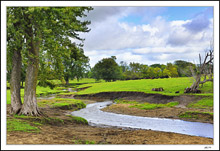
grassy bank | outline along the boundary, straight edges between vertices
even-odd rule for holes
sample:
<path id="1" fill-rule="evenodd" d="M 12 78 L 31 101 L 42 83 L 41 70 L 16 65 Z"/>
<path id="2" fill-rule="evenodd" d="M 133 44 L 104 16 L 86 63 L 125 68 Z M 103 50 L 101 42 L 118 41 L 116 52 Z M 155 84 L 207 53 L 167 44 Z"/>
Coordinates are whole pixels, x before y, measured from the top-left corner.
<path id="1" fill-rule="evenodd" d="M 213 107 L 213 97 L 205 97 L 200 100 L 194 103 L 191 103 L 186 106 L 190 108 L 195 108 L 204 109 Z"/>
<path id="2" fill-rule="evenodd" d="M 132 101 L 116 99 L 114 102 L 118 104 L 127 104 L 131 105 L 128 107 L 132 108 L 136 108 L 146 110 L 154 109 L 158 108 L 173 107 L 179 104 L 179 102 L 171 102 L 164 104 L 159 104 L 149 103 L 145 102 L 147 103 L 142 103 L 134 101 Z"/>
<path id="3" fill-rule="evenodd" d="M 49 107 L 53 108 L 68 109 L 68 110 L 73 109 L 81 109 L 86 107 L 86 104 L 84 103 L 80 100 L 73 99 L 61 98 L 53 98 L 55 99 L 47 100 L 39 100 L 38 102 L 38 106 L 41 107 Z"/>

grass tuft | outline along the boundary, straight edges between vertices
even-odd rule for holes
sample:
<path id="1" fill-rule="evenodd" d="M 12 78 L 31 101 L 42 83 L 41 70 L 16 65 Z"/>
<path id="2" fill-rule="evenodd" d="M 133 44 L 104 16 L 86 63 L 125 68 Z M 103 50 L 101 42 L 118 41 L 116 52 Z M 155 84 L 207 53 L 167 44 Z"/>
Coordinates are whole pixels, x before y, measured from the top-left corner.
<path id="1" fill-rule="evenodd" d="M 204 98 L 203 98 L 195 103 L 191 103 L 187 105 L 187 107 L 192 108 L 199 108 L 203 109 L 204 108 L 208 108 L 213 107 L 213 97 L 206 97 Z"/>
<path id="2" fill-rule="evenodd" d="M 30 132 L 38 132 L 40 131 L 39 128 L 32 126 L 29 124 L 25 122 L 18 119 L 7 119 L 7 131 L 15 131 Z"/>
<path id="3" fill-rule="evenodd" d="M 146 110 L 160 108 L 169 107 L 173 107 L 179 104 L 179 102 L 170 102 L 166 104 L 156 104 L 150 103 L 136 104 L 129 107 L 133 107 Z"/>
<path id="4" fill-rule="evenodd" d="M 72 140 L 74 144 L 95 144 L 95 141 L 83 140 L 76 138 L 78 137 L 73 137 L 73 140 Z"/>
<path id="5" fill-rule="evenodd" d="M 212 119 L 213 117 L 213 113 L 209 112 L 205 112 L 195 111 L 187 111 L 184 113 L 179 115 L 180 118 L 192 118 L 199 119 L 199 115 L 207 115 L 211 117 Z"/>
<path id="6" fill-rule="evenodd" d="M 70 121 L 71 121 L 75 122 L 79 124 L 83 124 L 88 125 L 88 121 L 85 119 L 81 117 L 80 117 L 69 115 L 66 116 L 70 117 Z"/>
<path id="7" fill-rule="evenodd" d="M 114 102 L 118 104 L 137 104 L 139 103 L 135 101 L 131 101 L 119 99 L 115 99 Z"/>

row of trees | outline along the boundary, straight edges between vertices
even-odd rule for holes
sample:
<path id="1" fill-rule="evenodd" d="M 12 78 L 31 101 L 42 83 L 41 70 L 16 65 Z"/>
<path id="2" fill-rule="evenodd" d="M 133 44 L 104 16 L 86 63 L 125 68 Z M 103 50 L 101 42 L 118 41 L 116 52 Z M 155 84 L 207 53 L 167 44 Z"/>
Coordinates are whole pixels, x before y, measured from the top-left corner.
<path id="1" fill-rule="evenodd" d="M 15 114 L 34 115 L 39 115 L 40 112 L 37 106 L 36 91 L 36 87 L 39 80 L 41 85 L 48 85 L 48 79 L 55 77 L 60 80 L 64 79 L 68 82 L 69 78 L 74 75 L 78 78 L 80 78 L 80 74 L 86 67 L 89 61 L 87 57 L 83 53 L 82 47 L 83 39 L 79 37 L 78 32 L 89 32 L 88 26 L 90 21 L 79 19 L 86 16 L 85 13 L 93 9 L 90 7 L 7 7 L 7 78 L 10 79 L 11 103 L 11 113 Z M 20 91 L 20 84 L 25 78 L 24 99 L 23 105 L 21 102 Z M 70 37 L 82 42 L 78 45 L 71 42 Z"/>
<path id="2" fill-rule="evenodd" d="M 150 65 L 150 66 L 138 63 L 131 62 L 128 66 L 126 62 L 121 61 L 119 66 L 116 62 L 116 58 L 117 57 L 113 56 L 110 58 L 105 58 L 100 61 L 92 68 L 91 73 L 91 77 L 96 79 L 97 80 L 103 79 L 106 81 L 124 80 L 150 78 L 152 79 L 157 78 L 180 77 L 190 76 L 194 78 L 194 82 L 193 83 L 190 87 L 185 89 L 185 93 L 198 93 L 202 92 L 198 89 L 201 83 L 202 85 L 206 82 L 209 81 L 213 82 L 213 67 L 214 53 L 213 55 L 214 50 L 211 44 L 209 51 L 205 53 L 205 56 L 203 60 L 202 59 L 201 55 L 199 53 L 199 59 L 200 63 L 196 65 L 192 63 L 181 60 L 177 60 L 173 63 L 175 64 L 169 63 L 167 63 L 167 65 L 160 64 L 156 64 Z"/>
<path id="3" fill-rule="evenodd" d="M 126 62 L 122 61 L 118 65 L 116 62 L 116 58 L 117 57 L 113 56 L 109 58 L 104 58 L 95 65 L 91 70 L 91 72 L 90 77 L 94 78 L 97 80 L 103 79 L 106 81 L 124 80 L 145 79 L 163 78 L 174 77 L 179 77 L 192 76 L 191 67 L 194 71 L 196 67 L 196 65 L 195 64 L 188 62 L 180 60 L 175 61 L 174 64 L 170 63 L 165 64 L 167 65 L 161 64 L 153 64 L 149 66 L 144 64 L 136 63 L 132 62 L 128 64 Z"/>

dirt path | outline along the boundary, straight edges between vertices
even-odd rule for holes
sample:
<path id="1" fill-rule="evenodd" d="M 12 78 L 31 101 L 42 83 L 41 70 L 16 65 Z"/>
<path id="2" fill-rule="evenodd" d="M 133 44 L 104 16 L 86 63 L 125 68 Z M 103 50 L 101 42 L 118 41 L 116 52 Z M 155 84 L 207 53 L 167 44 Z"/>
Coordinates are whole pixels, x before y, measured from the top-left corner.
<path id="1" fill-rule="evenodd" d="M 75 144 L 76 140 L 79 141 L 93 141 L 97 144 L 213 144 L 213 140 L 209 138 L 198 137 L 179 134 L 162 132 L 147 130 L 126 130 L 110 128 L 100 128 L 83 125 L 76 124 L 57 126 L 50 125 L 46 125 L 41 127 L 41 133 L 13 132 L 9 132 L 7 135 L 7 144 Z"/>

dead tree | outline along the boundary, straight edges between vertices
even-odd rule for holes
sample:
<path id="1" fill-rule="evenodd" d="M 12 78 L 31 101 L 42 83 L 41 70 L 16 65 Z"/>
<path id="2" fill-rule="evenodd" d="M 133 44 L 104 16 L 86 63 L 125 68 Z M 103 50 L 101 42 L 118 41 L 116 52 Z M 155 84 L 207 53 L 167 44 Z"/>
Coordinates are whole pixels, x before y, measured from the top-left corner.
<path id="1" fill-rule="evenodd" d="M 212 81 L 213 83 L 213 61 L 214 57 L 213 53 L 213 49 L 210 49 L 205 55 L 204 61 L 202 62 L 201 56 L 199 53 L 199 59 L 200 63 L 199 65 L 196 69 L 196 72 L 191 66 L 191 70 L 194 78 L 194 81 L 190 88 L 186 88 L 185 91 L 185 93 L 201 93 L 200 89 L 199 91 L 198 89 L 200 84 L 204 85 L 203 84 L 208 81 Z"/>

